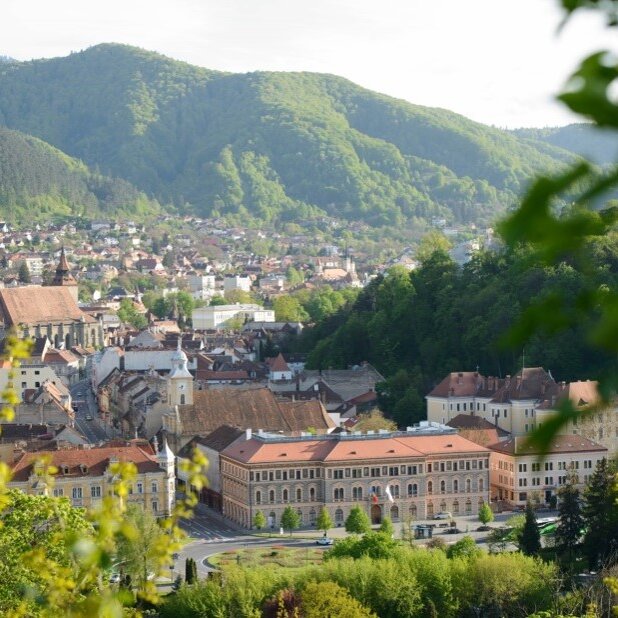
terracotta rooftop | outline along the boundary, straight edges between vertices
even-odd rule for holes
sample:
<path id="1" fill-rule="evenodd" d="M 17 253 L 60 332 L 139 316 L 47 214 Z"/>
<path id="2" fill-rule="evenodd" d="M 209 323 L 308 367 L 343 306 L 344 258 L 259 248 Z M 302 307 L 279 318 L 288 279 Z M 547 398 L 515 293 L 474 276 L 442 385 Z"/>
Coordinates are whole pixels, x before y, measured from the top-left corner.
<path id="1" fill-rule="evenodd" d="M 271 372 L 289 372 L 290 369 L 281 352 L 277 357 L 267 359 L 267 364 L 268 362 Z"/>
<path id="2" fill-rule="evenodd" d="M 389 437 L 377 436 L 373 439 L 347 439 L 339 440 L 328 438 L 321 438 L 298 440 L 265 442 L 255 437 L 245 441 L 238 441 L 224 451 L 224 455 L 246 463 L 270 463 L 316 461 L 333 462 L 354 461 L 371 459 L 381 460 L 422 457 L 447 454 L 473 454 L 486 455 L 489 450 L 455 434 L 443 434 L 441 435 L 417 435 Z"/>
<path id="3" fill-rule="evenodd" d="M 51 464 L 59 468 L 59 476 L 102 476 L 109 465 L 110 460 L 126 462 L 133 462 L 137 467 L 139 473 L 156 472 L 161 470 L 156 458 L 151 449 L 133 444 L 119 446 L 107 446 L 89 449 L 72 449 L 32 453 L 26 453 L 13 465 L 13 482 L 26 482 L 33 471 L 34 460 L 43 454 L 49 455 Z M 63 473 L 63 468 L 68 468 L 68 473 Z"/>
<path id="4" fill-rule="evenodd" d="M 579 435 L 561 435 L 553 437 L 546 454 L 585 452 L 603 452 L 608 450 L 607 448 Z M 511 455 L 531 455 L 541 454 L 541 450 L 537 447 L 529 444 L 525 436 L 518 436 L 489 446 L 490 450 Z"/>
<path id="5" fill-rule="evenodd" d="M 35 324 L 64 323 L 72 321 L 83 321 L 87 323 L 96 323 L 95 319 L 83 312 L 77 305 L 68 288 L 51 286 L 47 287 L 29 286 L 28 287 L 8 288 L 0 289 L 0 310 L 4 323 L 8 326 L 16 326 L 20 324 Z"/>

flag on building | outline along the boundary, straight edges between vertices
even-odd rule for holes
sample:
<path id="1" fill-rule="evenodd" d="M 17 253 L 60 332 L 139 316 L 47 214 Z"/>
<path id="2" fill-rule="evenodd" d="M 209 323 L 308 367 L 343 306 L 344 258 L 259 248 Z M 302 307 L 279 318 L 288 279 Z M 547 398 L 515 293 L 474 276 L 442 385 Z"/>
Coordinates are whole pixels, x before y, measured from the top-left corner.
<path id="1" fill-rule="evenodd" d="M 372 492 L 371 497 L 373 504 L 377 504 L 378 502 L 378 497 L 375 492 Z"/>
<path id="2" fill-rule="evenodd" d="M 393 503 L 394 501 L 390 488 L 390 486 L 386 486 L 385 493 L 390 502 Z"/>

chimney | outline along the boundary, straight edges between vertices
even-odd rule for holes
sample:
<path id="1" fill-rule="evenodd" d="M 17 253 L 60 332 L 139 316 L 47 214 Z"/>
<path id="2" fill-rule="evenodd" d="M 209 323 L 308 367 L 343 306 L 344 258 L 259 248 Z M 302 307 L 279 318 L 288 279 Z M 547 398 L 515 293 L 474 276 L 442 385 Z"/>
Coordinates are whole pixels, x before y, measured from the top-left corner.
<path id="1" fill-rule="evenodd" d="M 252 437 L 252 430 L 251 428 L 247 428 L 245 431 L 245 438 L 246 440 L 250 440 Z"/>

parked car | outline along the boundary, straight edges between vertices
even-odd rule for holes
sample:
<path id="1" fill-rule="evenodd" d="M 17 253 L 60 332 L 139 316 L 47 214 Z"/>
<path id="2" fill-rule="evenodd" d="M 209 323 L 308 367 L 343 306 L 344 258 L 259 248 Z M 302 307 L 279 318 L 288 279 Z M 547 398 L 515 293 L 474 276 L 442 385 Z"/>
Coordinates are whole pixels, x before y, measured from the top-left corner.
<path id="1" fill-rule="evenodd" d="M 452 519 L 452 514 L 449 512 L 440 512 L 436 514 L 435 514 L 433 519 L 436 520 L 448 520 Z"/>
<path id="2" fill-rule="evenodd" d="M 316 540 L 316 544 L 320 545 L 329 546 L 333 544 L 333 539 L 328 537 L 321 537 Z"/>
<path id="3" fill-rule="evenodd" d="M 93 416 L 89 414 L 85 416 L 85 420 L 90 421 L 94 420 L 93 419 Z"/>

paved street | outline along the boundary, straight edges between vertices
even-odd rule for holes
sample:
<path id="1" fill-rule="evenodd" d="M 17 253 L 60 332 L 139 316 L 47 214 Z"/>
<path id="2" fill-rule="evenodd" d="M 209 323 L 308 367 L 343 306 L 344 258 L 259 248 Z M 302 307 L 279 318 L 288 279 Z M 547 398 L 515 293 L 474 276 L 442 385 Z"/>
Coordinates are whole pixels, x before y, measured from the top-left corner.
<path id="1" fill-rule="evenodd" d="M 88 380 L 81 380 L 71 387 L 71 394 L 75 410 L 76 417 L 75 422 L 76 427 L 86 438 L 90 443 L 97 443 L 108 439 L 108 435 L 101 425 L 98 417 L 98 413 L 95 399 Z M 93 420 L 86 420 L 86 416 L 91 416 Z"/>

